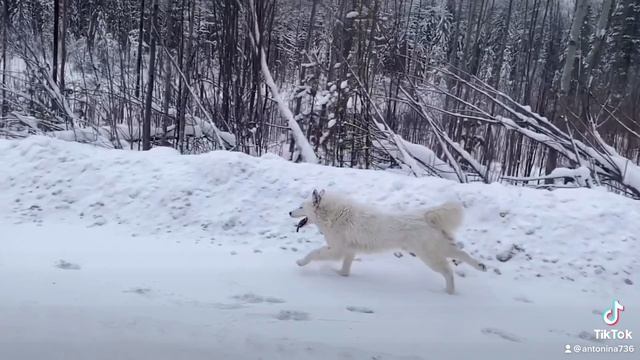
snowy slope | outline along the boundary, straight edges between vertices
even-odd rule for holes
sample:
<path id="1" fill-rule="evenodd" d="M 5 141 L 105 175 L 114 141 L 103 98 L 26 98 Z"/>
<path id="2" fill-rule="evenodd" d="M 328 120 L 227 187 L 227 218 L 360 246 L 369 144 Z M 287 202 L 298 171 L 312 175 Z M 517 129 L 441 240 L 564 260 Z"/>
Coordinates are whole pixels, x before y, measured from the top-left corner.
<path id="1" fill-rule="evenodd" d="M 40 137 L 17 141 L 0 141 L 0 245 L 0 359 L 109 359 L 119 358 L 260 359 L 394 359 L 467 358 L 471 352 L 475 359 L 565 358 L 564 344 L 599 344 L 592 339 L 593 329 L 605 327 L 599 316 L 615 297 L 628 307 L 619 326 L 630 328 L 640 323 L 640 294 L 637 273 L 639 267 L 640 203 L 602 191 L 582 189 L 542 191 L 498 185 L 460 184 L 436 178 L 413 178 L 384 172 L 341 169 L 290 163 L 271 155 L 258 159 L 236 153 L 220 152 L 184 157 L 169 149 L 155 149 L 147 153 L 107 150 Z M 443 280 L 408 254 L 367 256 L 354 264 L 352 277 L 345 278 L 335 275 L 336 264 L 315 264 L 299 269 L 294 261 L 323 240 L 312 225 L 295 232 L 295 221 L 287 216 L 315 187 L 338 191 L 388 209 L 409 210 L 457 199 L 466 205 L 466 219 L 458 238 L 462 247 L 489 265 L 488 273 L 479 273 L 464 265 L 457 267 L 457 295 L 445 295 Z"/>

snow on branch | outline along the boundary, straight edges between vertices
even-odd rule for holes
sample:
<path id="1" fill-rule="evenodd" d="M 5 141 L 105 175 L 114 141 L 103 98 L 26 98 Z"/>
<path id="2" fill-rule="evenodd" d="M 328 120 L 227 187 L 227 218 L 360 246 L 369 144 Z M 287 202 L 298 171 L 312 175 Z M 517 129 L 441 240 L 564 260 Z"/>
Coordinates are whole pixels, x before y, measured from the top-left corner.
<path id="1" fill-rule="evenodd" d="M 446 162 L 439 158 L 437 156 L 432 150 L 425 146 L 420 144 L 416 144 L 403 139 L 400 136 L 396 135 L 402 143 L 406 152 L 424 167 L 430 169 L 434 175 L 447 179 L 459 181 L 459 178 L 456 171 Z"/>
<path id="2" fill-rule="evenodd" d="M 547 175 L 535 177 L 515 177 L 505 176 L 501 179 L 513 182 L 518 182 L 527 183 L 535 181 L 548 180 L 554 180 L 554 187 L 586 187 L 591 188 L 593 184 L 593 181 L 590 170 L 584 166 L 580 166 L 580 167 L 573 169 L 562 167 L 556 168 Z M 572 185 L 566 186 L 567 183 L 572 183 Z M 549 187 L 548 185 L 540 186 L 541 187 Z"/>

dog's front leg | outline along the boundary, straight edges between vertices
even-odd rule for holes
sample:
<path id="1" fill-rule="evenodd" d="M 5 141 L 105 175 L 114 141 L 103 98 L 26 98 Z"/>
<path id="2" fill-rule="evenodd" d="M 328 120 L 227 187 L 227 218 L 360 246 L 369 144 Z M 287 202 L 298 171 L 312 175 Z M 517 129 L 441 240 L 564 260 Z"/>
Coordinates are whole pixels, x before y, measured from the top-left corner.
<path id="1" fill-rule="evenodd" d="M 342 268 L 337 272 L 341 275 L 346 277 L 350 275 L 351 266 L 355 256 L 355 254 L 351 253 L 347 253 L 343 259 Z"/>
<path id="2" fill-rule="evenodd" d="M 300 266 L 304 266 L 312 261 L 325 260 L 333 260 L 338 259 L 342 257 L 340 252 L 336 249 L 328 246 L 325 246 L 311 251 L 308 255 L 301 259 L 296 262 Z"/>
<path id="3" fill-rule="evenodd" d="M 304 266 L 311 262 L 316 254 L 323 248 L 319 248 L 313 250 L 309 253 L 303 258 L 296 261 L 297 265 L 302 266 Z"/>

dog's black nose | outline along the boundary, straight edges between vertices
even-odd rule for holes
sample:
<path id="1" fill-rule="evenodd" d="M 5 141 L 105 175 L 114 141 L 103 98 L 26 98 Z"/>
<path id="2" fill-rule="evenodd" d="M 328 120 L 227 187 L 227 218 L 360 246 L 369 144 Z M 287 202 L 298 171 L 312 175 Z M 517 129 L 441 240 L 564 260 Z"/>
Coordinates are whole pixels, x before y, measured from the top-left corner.
<path id="1" fill-rule="evenodd" d="M 292 212 L 290 210 L 289 215 L 292 216 Z"/>

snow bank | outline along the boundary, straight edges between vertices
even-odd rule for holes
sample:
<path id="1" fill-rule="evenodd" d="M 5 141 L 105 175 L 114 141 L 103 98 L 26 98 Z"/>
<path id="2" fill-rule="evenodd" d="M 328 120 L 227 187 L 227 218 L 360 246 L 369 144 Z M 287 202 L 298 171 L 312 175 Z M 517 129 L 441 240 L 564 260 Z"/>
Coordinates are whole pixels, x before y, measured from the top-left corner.
<path id="1" fill-rule="evenodd" d="M 640 233 L 640 202 L 598 190 L 579 189 L 559 190 L 551 192 L 494 184 L 461 184 L 438 178 L 415 178 L 379 171 L 332 168 L 309 164 L 295 164 L 270 157 L 256 158 L 237 153 L 220 151 L 201 155 L 180 156 L 174 151 L 158 148 L 145 153 L 101 149 L 44 137 L 36 136 L 17 141 L 0 140 L 0 189 L 0 215 L 16 223 L 36 223 L 78 220 L 91 227 L 118 225 L 136 234 L 142 233 L 157 237 L 176 236 L 194 241 L 209 240 L 261 249 L 290 246 L 290 240 L 284 240 L 294 229 L 295 223 L 286 213 L 305 199 L 314 187 L 343 192 L 364 202 L 397 211 L 425 208 L 449 200 L 462 200 L 467 211 L 465 221 L 457 239 L 466 250 L 489 265 L 491 276 L 536 279 L 551 277 L 568 281 L 609 282 L 615 287 L 629 286 L 638 269 L 638 237 Z M 299 234 L 297 246 L 303 251 L 322 241 L 321 235 L 311 226 Z M 495 258 L 515 245 L 522 250 L 505 262 Z"/>

